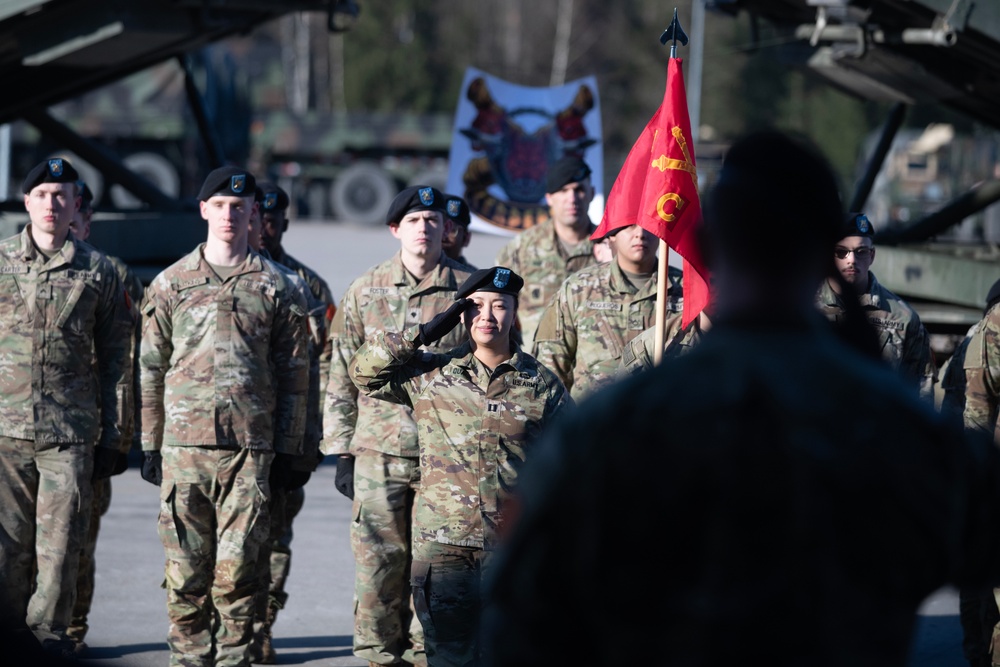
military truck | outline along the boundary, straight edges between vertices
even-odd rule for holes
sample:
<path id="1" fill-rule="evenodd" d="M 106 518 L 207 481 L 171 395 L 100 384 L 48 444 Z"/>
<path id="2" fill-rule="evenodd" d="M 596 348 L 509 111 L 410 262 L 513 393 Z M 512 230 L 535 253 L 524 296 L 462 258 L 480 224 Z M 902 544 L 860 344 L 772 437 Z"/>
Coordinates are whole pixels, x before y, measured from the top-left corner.
<path id="1" fill-rule="evenodd" d="M 711 7 L 732 14 L 747 13 L 753 22 L 768 21 L 789 44 L 781 56 L 827 79 L 831 84 L 860 97 L 889 103 L 890 110 L 879 134 L 869 143 L 867 157 L 849 204 L 851 210 L 869 210 L 873 205 L 879 251 L 876 271 L 880 281 L 914 305 L 932 335 L 932 344 L 939 362 L 949 356 L 955 344 L 980 317 L 988 290 L 1000 276 L 1000 250 L 997 243 L 995 212 L 985 210 L 1000 199 L 995 134 L 943 141 L 931 138 L 932 150 L 915 146 L 920 137 L 899 135 L 909 109 L 941 105 L 996 130 L 1000 128 L 1000 3 L 953 0 L 713 0 Z M 901 186 L 913 186 L 906 212 L 879 209 L 872 190 L 880 177 Z M 941 178 L 941 162 L 964 163 L 962 169 L 979 171 L 961 191 L 954 182 Z M 901 179 L 886 175 L 900 158 L 910 172 Z"/>
<path id="2" fill-rule="evenodd" d="M 267 0 L 146 0 L 136 3 L 95 0 L 13 0 L 0 5 L 0 77 L 8 93 L 0 103 L 0 124 L 14 124 L 7 143 L 0 132 L 0 153 L 9 153 L 14 138 L 32 134 L 43 152 L 70 153 L 85 170 L 84 177 L 108 189 L 90 239 L 106 252 L 124 258 L 145 282 L 204 239 L 205 229 L 193 197 L 192 183 L 198 183 L 209 170 L 225 162 L 228 137 L 219 128 L 250 127 L 250 114 L 241 112 L 239 90 L 205 85 L 213 70 L 204 60 L 204 47 L 234 35 L 241 35 L 291 12 L 324 12 L 332 30 L 344 26 L 340 13 L 357 7 L 342 0 L 288 0 L 278 3 Z M 151 120 L 155 129 L 180 138 L 177 147 L 185 168 L 177 177 L 177 186 L 155 178 L 156 165 L 142 169 L 133 156 L 131 166 L 116 149 L 141 153 L 141 144 L 127 145 L 126 139 L 138 135 L 119 132 L 120 141 L 103 143 L 87 137 L 87 115 L 72 102 L 87 93 L 168 61 L 173 63 L 173 76 L 167 81 L 153 78 L 147 91 L 155 97 L 178 89 L 189 113 L 180 121 L 173 121 L 169 109 Z M 17 184 L 37 154 L 18 161 L 3 160 L 7 200 L 1 205 L 3 233 L 13 233 L 27 221 Z M 151 122 L 146 117 L 128 118 L 125 105 L 116 106 L 121 127 Z M 164 110 L 157 100 L 139 108 Z M 172 122 L 186 123 L 181 132 L 169 126 Z M 141 210 L 118 205 L 141 202 Z M 97 128 L 91 135 L 108 135 Z"/>

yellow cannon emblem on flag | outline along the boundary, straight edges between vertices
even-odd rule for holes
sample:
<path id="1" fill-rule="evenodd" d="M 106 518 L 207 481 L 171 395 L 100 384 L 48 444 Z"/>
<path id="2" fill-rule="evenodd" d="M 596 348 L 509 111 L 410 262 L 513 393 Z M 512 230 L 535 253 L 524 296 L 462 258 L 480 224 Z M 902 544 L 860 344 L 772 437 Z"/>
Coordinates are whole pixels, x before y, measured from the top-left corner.
<path id="1" fill-rule="evenodd" d="M 674 170 L 684 171 L 690 174 L 697 189 L 697 174 L 695 164 L 691 157 L 687 142 L 680 127 L 674 126 L 671 132 L 678 144 L 684 157 L 683 160 L 668 157 L 664 154 L 653 160 L 650 166 L 656 168 L 663 172 L 669 169 Z M 688 203 L 680 194 L 669 192 L 664 194 L 658 199 L 656 209 L 660 218 L 668 223 L 673 223 L 676 219 L 675 213 L 668 213 L 665 208 L 668 202 L 673 202 L 675 212 L 679 212 Z M 657 140 L 654 136 L 654 146 Z"/>

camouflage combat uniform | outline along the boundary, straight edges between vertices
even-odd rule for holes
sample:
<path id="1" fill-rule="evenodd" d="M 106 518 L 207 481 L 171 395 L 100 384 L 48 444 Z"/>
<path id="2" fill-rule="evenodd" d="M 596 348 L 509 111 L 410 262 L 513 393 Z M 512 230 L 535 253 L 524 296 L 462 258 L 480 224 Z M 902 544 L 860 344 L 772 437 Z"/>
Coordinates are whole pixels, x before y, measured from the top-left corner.
<path id="1" fill-rule="evenodd" d="M 76 588 L 76 599 L 68 632 L 69 636 L 79 643 L 83 641 L 89 628 L 87 621 L 93 598 L 95 573 L 96 569 L 94 558 L 102 517 L 108 511 L 111 501 L 111 477 L 104 477 L 93 481 L 92 509 L 86 535 L 81 549 Z M 133 396 L 139 395 L 138 355 L 140 330 L 139 325 L 139 309 L 143 299 L 144 287 L 139 279 L 123 261 L 116 257 L 106 256 L 116 271 L 130 299 L 130 309 L 133 320 L 133 349 L 132 358 Z M 131 445 L 137 436 L 135 424 L 139 423 L 139 401 L 133 401 L 132 419 L 128 420 L 123 431 L 123 442 Z M 123 472 L 127 463 L 125 452 L 120 466 L 115 473 Z"/>
<path id="2" fill-rule="evenodd" d="M 303 487 L 292 490 L 274 490 L 268 506 L 270 520 L 268 538 L 261 546 L 257 564 L 259 581 L 255 604 L 254 639 L 256 646 L 250 649 L 255 658 L 273 657 L 270 629 L 278 610 L 284 607 L 287 597 L 284 588 L 290 564 L 290 549 L 291 521 L 301 508 L 304 498 Z M 327 306 L 318 300 L 301 274 L 282 264 L 273 261 L 265 248 L 259 252 L 274 268 L 282 273 L 306 305 L 307 311 L 309 373 L 308 398 L 301 456 L 296 456 L 292 465 L 293 470 L 312 473 L 320 462 L 319 445 L 322 438 L 320 391 L 320 357 L 325 345 Z M 281 541 L 288 534 L 288 540 Z"/>
<path id="3" fill-rule="evenodd" d="M 681 356 L 689 352 L 701 339 L 703 334 L 697 317 L 685 328 L 681 328 L 683 315 L 680 311 L 666 315 L 664 326 L 664 339 L 665 343 L 662 360 Z M 655 325 L 643 331 L 627 344 L 622 355 L 619 372 L 621 376 L 628 376 L 654 367 Z"/>
<path id="4" fill-rule="evenodd" d="M 204 243 L 157 276 L 149 287 L 143 310 L 141 365 L 143 449 L 163 452 L 159 532 L 166 554 L 166 578 L 171 666 L 245 665 L 251 637 L 254 594 L 258 587 L 257 556 L 268 533 L 269 472 L 274 453 L 301 455 L 309 378 L 305 304 L 286 278 L 274 266 L 254 252 L 223 281 L 203 258 Z"/>
<path id="5" fill-rule="evenodd" d="M 335 300 L 327 283 L 314 271 L 286 253 L 282 247 L 280 254 L 272 259 L 280 265 L 285 266 L 300 276 L 305 282 L 314 300 L 310 307 L 313 339 L 318 348 L 318 394 L 311 394 L 307 419 L 307 429 L 304 446 L 314 456 L 319 456 L 319 442 L 322 437 L 322 416 L 326 387 L 329 376 L 331 352 L 328 342 L 328 332 L 336 310 Z M 280 521 L 278 535 L 271 538 L 270 573 L 271 578 L 269 602 L 273 613 L 285 606 L 288 596 L 285 587 L 290 567 L 292 531 L 293 520 L 304 504 L 304 487 L 283 493 L 283 504 L 275 519 Z M 321 331 L 314 328 L 322 325 Z"/>
<path id="6" fill-rule="evenodd" d="M 908 304 L 880 284 L 873 273 L 869 272 L 869 286 L 867 292 L 858 297 L 867 318 L 878 334 L 883 359 L 919 388 L 921 396 L 932 402 L 937 369 L 931 354 L 928 335 L 917 314 Z M 844 315 L 844 307 L 840 297 L 831 288 L 828 281 L 824 281 L 817 295 L 817 305 L 830 321 L 837 322 Z"/>
<path id="7" fill-rule="evenodd" d="M 963 632 L 962 646 L 964 655 L 970 665 L 990 665 L 990 653 L 991 637 L 1000 618 L 992 587 L 961 588 L 959 598 L 959 617 Z M 970 329 L 949 358 L 942 364 L 935 389 L 935 398 L 942 413 L 962 419 L 966 404 L 966 359 L 970 345 L 975 341 L 974 353 L 968 355 L 969 369 L 979 376 L 977 382 L 982 381 L 982 338 L 974 336 L 982 324 L 978 323 Z"/>
<path id="8" fill-rule="evenodd" d="M 962 415 L 965 427 L 992 436 L 994 443 L 1000 444 L 1000 423 L 998 419 L 998 407 L 1000 403 L 1000 305 L 993 305 L 976 326 L 971 336 L 965 340 L 966 347 L 963 359 L 964 381 L 964 403 Z M 1000 588 L 993 588 L 995 604 L 989 605 L 989 591 L 962 589 L 960 599 L 960 615 L 963 626 L 965 651 L 975 650 L 975 639 L 984 639 L 989 636 L 989 652 L 993 657 L 993 664 L 1000 664 L 1000 624 L 997 620 L 997 609 L 1000 605 Z M 947 394 L 944 406 L 953 407 L 957 401 L 949 402 Z"/>
<path id="9" fill-rule="evenodd" d="M 376 266 L 352 283 L 340 303 L 330 333 L 333 354 L 325 404 L 323 452 L 327 455 L 351 454 L 355 456 L 353 519 L 350 533 L 356 568 L 354 653 L 363 659 L 386 664 L 403 660 L 417 664 L 424 662 L 422 634 L 418 620 L 410 614 L 408 573 L 411 549 L 409 538 L 412 504 L 419 482 L 417 429 L 411 409 L 361 396 L 347 373 L 352 356 L 376 330 L 399 332 L 407 326 L 426 322 L 452 304 L 458 287 L 472 271 L 443 255 L 435 270 L 419 282 L 404 268 L 399 254 Z M 461 343 L 466 337 L 465 329 L 457 328 L 432 347 L 437 350 L 447 350 Z"/>
<path id="10" fill-rule="evenodd" d="M 654 324 L 656 304 L 656 273 L 641 287 L 633 286 L 625 276 L 616 260 L 579 271 L 565 280 L 555 298 L 546 309 L 536 332 L 533 355 L 557 374 L 577 400 L 616 378 L 624 349 L 634 337 Z M 667 312 L 681 312 L 681 272 L 671 266 L 668 276 L 672 284 L 668 289 Z"/>
<path id="11" fill-rule="evenodd" d="M 412 407 L 419 434 L 421 485 L 414 510 L 412 583 L 415 607 L 423 628 L 429 665 L 470 665 L 479 663 L 477 633 L 480 606 L 480 581 L 487 576 L 490 558 L 504 532 L 504 508 L 516 486 L 519 474 L 538 436 L 560 408 L 573 402 L 564 386 L 553 373 L 516 347 L 513 356 L 492 371 L 476 359 L 468 342 L 446 354 L 419 353 L 415 326 L 402 333 L 377 332 L 359 351 L 350 364 L 351 378 L 366 396 Z"/>
<path id="12" fill-rule="evenodd" d="M 30 224 L 17 236 L 0 241 L 0 393 L 0 534 L 0 623 L 27 624 L 42 643 L 53 643 L 56 650 L 72 649 L 74 643 L 65 636 L 73 611 L 79 556 L 89 520 L 95 446 L 122 452 L 128 445 L 122 438 L 132 401 L 130 354 L 132 321 L 121 282 L 107 258 L 91 246 L 70 236 L 58 253 L 48 260 L 33 246 Z"/>
<path id="13" fill-rule="evenodd" d="M 518 315 L 524 349 L 530 349 L 543 311 L 556 294 L 564 280 L 576 271 L 597 264 L 594 254 L 593 243 L 589 238 L 574 246 L 572 254 L 568 254 L 557 234 L 554 221 L 549 219 L 520 233 L 500 250 L 496 259 L 496 265 L 509 268 L 525 280 L 524 287 L 519 295 Z M 597 226 L 591 225 L 588 235 L 595 230 Z"/>

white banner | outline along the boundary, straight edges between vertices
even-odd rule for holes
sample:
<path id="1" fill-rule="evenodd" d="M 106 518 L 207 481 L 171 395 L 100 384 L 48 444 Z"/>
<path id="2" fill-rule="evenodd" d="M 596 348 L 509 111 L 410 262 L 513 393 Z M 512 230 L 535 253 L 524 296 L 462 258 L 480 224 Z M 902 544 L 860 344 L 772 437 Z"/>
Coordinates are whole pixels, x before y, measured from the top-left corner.
<path id="1" fill-rule="evenodd" d="M 450 155 L 447 192 L 459 194 L 468 202 L 472 215 L 471 230 L 511 236 L 549 218 L 544 198 L 546 173 L 550 164 L 567 155 L 579 155 L 591 166 L 595 197 L 590 209 L 591 220 L 600 221 L 604 208 L 601 116 L 596 77 L 587 77 L 556 87 L 540 88 L 517 85 L 472 68 L 467 68 L 456 110 Z"/>

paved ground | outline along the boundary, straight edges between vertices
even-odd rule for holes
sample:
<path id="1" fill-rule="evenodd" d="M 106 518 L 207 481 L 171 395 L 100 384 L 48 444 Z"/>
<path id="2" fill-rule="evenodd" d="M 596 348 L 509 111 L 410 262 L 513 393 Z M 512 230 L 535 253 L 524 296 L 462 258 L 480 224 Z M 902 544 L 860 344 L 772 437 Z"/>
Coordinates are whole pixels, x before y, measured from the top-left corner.
<path id="1" fill-rule="evenodd" d="M 93 662 L 112 667 L 167 666 L 165 594 L 160 587 L 164 555 L 156 533 L 157 493 L 133 467 L 113 481 L 113 498 L 98 545 L 96 591 L 89 638 Z M 306 488 L 307 501 L 295 524 L 292 570 L 289 581 L 290 601 L 274 628 L 280 665 L 364 665 L 351 654 L 353 566 L 348 540 L 350 502 L 333 489 L 333 466 L 322 466 Z M 326 277 L 338 301 L 352 278 L 396 251 L 398 244 L 384 227 L 358 228 L 322 223 L 291 224 L 286 240 L 288 251 Z M 953 591 L 944 590 L 926 601 L 910 667 L 966 667 L 961 655 L 956 599 Z M 466 256 L 479 267 L 490 266 L 504 238 L 476 234 Z"/>

